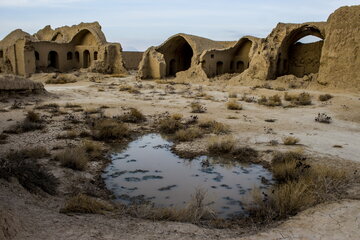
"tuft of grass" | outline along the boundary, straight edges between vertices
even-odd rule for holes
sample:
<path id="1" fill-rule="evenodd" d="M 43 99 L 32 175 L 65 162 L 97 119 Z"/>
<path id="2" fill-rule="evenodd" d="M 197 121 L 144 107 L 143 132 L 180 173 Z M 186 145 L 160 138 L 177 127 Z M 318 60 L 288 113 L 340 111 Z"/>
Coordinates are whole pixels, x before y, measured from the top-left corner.
<path id="1" fill-rule="evenodd" d="M 123 122 L 136 123 L 144 122 L 146 119 L 145 115 L 143 115 L 140 111 L 135 108 L 131 108 L 129 112 L 126 113 L 122 116 L 120 118 Z"/>
<path id="2" fill-rule="evenodd" d="M 266 96 L 260 96 L 262 97 L 258 100 L 258 104 L 272 107 L 276 106 L 280 106 L 282 105 L 281 98 L 280 99 L 279 95 L 276 94 L 267 98 Z"/>
<path id="3" fill-rule="evenodd" d="M 103 149 L 102 145 L 98 142 L 94 141 L 87 140 L 83 141 L 82 146 L 85 151 L 88 155 L 91 160 L 94 160 L 99 159 L 102 157 L 103 153 Z"/>
<path id="4" fill-rule="evenodd" d="M 75 147 L 77 148 L 70 148 L 66 149 L 59 153 L 55 156 L 55 160 L 59 161 L 61 165 L 61 166 L 70 168 L 74 170 L 77 170 L 82 171 L 86 169 L 88 161 L 89 161 L 88 157 L 86 154 L 84 149 L 80 147 Z"/>
<path id="5" fill-rule="evenodd" d="M 250 162 L 258 158 L 258 152 L 252 148 L 250 147 L 234 147 L 231 153 L 234 159 L 239 162 Z"/>
<path id="6" fill-rule="evenodd" d="M 175 113 L 171 115 L 171 119 L 172 118 L 175 120 L 180 121 L 183 117 L 183 115 L 179 113 Z"/>
<path id="7" fill-rule="evenodd" d="M 335 199 L 343 196 L 348 186 L 350 179 L 350 175 L 343 171 L 334 168 L 316 164 L 308 164 L 305 156 L 300 152 L 286 152 L 275 154 L 272 160 L 272 168 L 273 176 L 278 183 L 271 187 L 267 193 L 260 194 L 259 190 L 255 192 L 255 205 L 249 208 L 249 213 L 252 219 L 261 223 L 268 223 L 275 220 L 284 219 L 310 207 L 322 202 Z"/>
<path id="8" fill-rule="evenodd" d="M 40 122 L 38 121 L 34 122 L 35 116 L 31 116 L 31 120 L 27 117 L 21 122 L 14 124 L 4 131 L 4 133 L 17 134 L 32 131 L 45 129 L 45 125 L 40 121 Z"/>
<path id="9" fill-rule="evenodd" d="M 200 121 L 199 125 L 198 126 L 203 129 L 209 132 L 209 133 L 222 134 L 226 134 L 230 132 L 230 130 L 229 126 L 222 123 L 218 122 L 214 120 L 207 120 L 205 121 Z"/>
<path id="10" fill-rule="evenodd" d="M 39 155 L 37 152 L 35 155 L 33 151 L 26 151 L 26 153 L 22 151 L 18 152 L 11 152 L 7 153 L 5 157 L 0 157 L 0 178 L 4 179 L 9 181 L 12 178 L 16 178 L 22 186 L 26 189 L 31 192 L 36 192 L 40 189 L 47 193 L 53 195 L 56 193 L 56 189 L 59 183 L 57 179 L 46 169 L 40 166 L 34 161 L 33 157 L 38 157 Z M 24 154 L 28 154 L 29 157 L 24 156 Z"/>
<path id="11" fill-rule="evenodd" d="M 75 79 L 64 76 L 58 76 L 57 78 L 53 78 L 49 79 L 44 83 L 48 84 L 64 84 L 78 82 Z"/>
<path id="12" fill-rule="evenodd" d="M 282 140 L 285 146 L 286 145 L 295 145 L 300 142 L 300 139 L 292 136 L 285 136 L 287 137 L 283 137 Z"/>
<path id="13" fill-rule="evenodd" d="M 170 117 L 165 117 L 159 121 L 158 127 L 160 132 L 163 133 L 168 134 L 172 134 L 179 130 L 184 128 L 184 126 L 180 121 Z"/>
<path id="14" fill-rule="evenodd" d="M 327 101 L 333 98 L 333 96 L 329 94 L 321 94 L 323 95 L 319 95 L 319 101 Z"/>
<path id="15" fill-rule="evenodd" d="M 235 92 L 230 92 L 228 95 L 229 98 L 237 98 L 237 93 Z"/>
<path id="16" fill-rule="evenodd" d="M 183 129 L 181 129 L 175 132 L 174 139 L 177 141 L 181 141 L 179 142 L 186 141 L 191 141 L 197 138 L 199 138 L 203 136 L 203 132 L 199 128 L 195 127 L 191 127 L 193 128 Z"/>
<path id="17" fill-rule="evenodd" d="M 226 154 L 231 152 L 234 148 L 236 144 L 235 139 L 231 136 L 226 136 L 224 137 L 218 137 L 210 139 L 210 141 L 208 144 L 208 151 L 213 154 Z"/>
<path id="18" fill-rule="evenodd" d="M 26 117 L 27 120 L 31 122 L 42 122 L 41 119 L 41 118 L 40 114 L 37 113 L 33 111 L 28 111 Z"/>
<path id="19" fill-rule="evenodd" d="M 113 119 L 99 119 L 101 120 L 97 120 L 94 124 L 93 131 L 93 137 L 96 139 L 108 141 L 106 140 L 112 140 L 121 139 L 129 136 L 130 135 L 130 131 L 126 124 L 117 121 Z"/>
<path id="20" fill-rule="evenodd" d="M 243 106 L 240 104 L 235 101 L 237 100 L 231 100 L 233 101 L 229 101 L 227 104 L 227 109 L 232 110 L 242 110 Z"/>
<path id="21" fill-rule="evenodd" d="M 311 97 L 309 93 L 303 92 L 298 95 L 291 95 L 286 92 L 284 94 L 284 98 L 286 101 L 290 101 L 292 104 L 297 105 L 310 105 L 312 104 Z"/>
<path id="22" fill-rule="evenodd" d="M 82 194 L 78 194 L 67 201 L 64 207 L 60 209 L 60 213 L 78 213 L 97 214 L 101 214 L 105 212 L 106 211 L 112 211 L 114 208 L 110 205 L 89 196 Z"/>
<path id="23" fill-rule="evenodd" d="M 193 104 L 192 102 L 190 106 L 191 108 L 191 113 L 205 113 L 207 110 L 207 108 L 202 105 L 198 102 L 193 102 Z"/>

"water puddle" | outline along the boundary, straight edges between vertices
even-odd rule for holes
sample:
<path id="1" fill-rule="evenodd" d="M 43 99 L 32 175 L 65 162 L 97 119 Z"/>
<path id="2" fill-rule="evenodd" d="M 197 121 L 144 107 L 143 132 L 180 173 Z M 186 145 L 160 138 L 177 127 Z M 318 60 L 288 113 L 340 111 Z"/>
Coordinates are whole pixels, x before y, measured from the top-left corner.
<path id="1" fill-rule="evenodd" d="M 230 166 L 223 164 L 219 164 L 219 159 L 215 159 L 205 156 L 190 160 L 180 158 L 169 150 L 172 143 L 164 139 L 159 134 L 148 134 L 130 143 L 124 151 L 120 152 L 116 152 L 111 155 L 112 162 L 105 170 L 103 175 L 107 188 L 113 192 L 118 200 L 126 204 L 134 202 L 149 201 L 159 207 L 167 207 L 172 206 L 180 208 L 186 206 L 197 187 L 207 191 L 207 200 L 210 204 L 210 207 L 217 212 L 218 216 L 224 218 L 229 217 L 234 214 L 239 214 L 244 213 L 242 201 L 251 199 L 251 190 L 255 187 L 259 187 L 266 190 L 269 186 L 267 182 L 271 182 L 271 173 L 266 169 L 260 165 L 254 164 L 238 164 Z"/>

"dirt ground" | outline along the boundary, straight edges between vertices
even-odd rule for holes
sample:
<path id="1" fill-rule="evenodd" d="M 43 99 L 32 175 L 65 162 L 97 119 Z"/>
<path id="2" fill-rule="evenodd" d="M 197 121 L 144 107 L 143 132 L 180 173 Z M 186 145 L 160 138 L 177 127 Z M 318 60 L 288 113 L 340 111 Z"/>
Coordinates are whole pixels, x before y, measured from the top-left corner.
<path id="1" fill-rule="evenodd" d="M 0 103 L 0 133 L 17 121 L 24 119 L 26 112 L 41 104 L 54 103 L 64 106 L 68 103 L 81 105 L 85 110 L 105 106 L 104 115 L 115 116 L 121 114 L 133 106 L 149 117 L 149 121 L 153 121 L 155 117 L 166 112 L 183 114 L 185 118 L 191 116 L 190 103 L 197 101 L 207 108 L 206 113 L 196 114 L 201 119 L 210 119 L 230 125 L 231 133 L 241 145 L 248 146 L 266 152 L 301 149 L 318 161 L 339 168 L 360 169 L 360 94 L 346 93 L 328 90 L 290 89 L 288 93 L 299 93 L 306 91 L 312 95 L 312 105 L 291 107 L 269 107 L 250 102 L 239 101 L 243 106 L 242 110 L 233 111 L 226 108 L 230 93 L 236 93 L 240 99 L 243 95 L 257 98 L 263 95 L 268 96 L 278 94 L 282 97 L 285 92 L 276 90 L 243 86 L 229 86 L 226 81 L 208 82 L 193 84 L 166 84 L 154 81 L 139 81 L 132 75 L 122 78 L 92 74 L 83 74 L 76 83 L 54 85 L 46 84 L 47 94 L 2 99 Z M 67 197 L 78 190 L 71 183 L 82 182 L 81 188 L 85 188 L 96 193 L 98 198 L 105 195 L 101 185 L 86 183 L 95 181 L 102 168 L 101 163 L 92 162 L 88 171 L 78 172 L 60 167 L 49 158 L 39 160 L 58 178 L 62 180 L 56 197 L 43 194 L 32 194 L 23 189 L 15 180 L 9 182 L 0 180 L 0 226 L 5 234 L 0 236 L 11 239 L 205 239 L 360 239 L 360 192 L 357 186 L 349 190 L 355 198 L 322 204 L 307 210 L 272 228 L 264 229 L 219 229 L 205 228 L 186 223 L 149 221 L 113 213 L 98 215 L 81 214 L 67 215 L 58 212 Z M 12 149 L 20 149 L 32 146 L 44 146 L 53 154 L 60 149 L 72 144 L 77 145 L 81 139 L 58 139 L 57 136 L 64 131 L 66 113 L 55 116 L 45 112 L 40 112 L 48 116 L 49 122 L 45 131 L 37 131 L 19 134 L 10 134 L 6 144 L 0 145 L 0 155 Z M 210 135 L 190 143 L 177 144 L 176 151 L 201 152 L 206 148 Z M 300 143 L 294 146 L 284 146 L 281 139 L 286 136 L 293 136 L 300 139 Z M 330 124 L 319 123 L 314 120 L 318 113 L 325 113 L 333 118 Z M 325 102 L 318 101 L 318 95 L 328 93 L 335 97 Z M 32 79 L 43 82 L 48 78 L 48 74 L 35 74 Z M 118 91 L 123 86 L 130 86 L 138 91 Z M 147 124 L 136 129 L 139 133 L 150 130 Z M 20 109 L 12 109 L 15 100 L 20 103 Z M 270 156 L 265 154 L 263 160 L 268 161 Z M 280 144 L 269 144 L 273 139 Z M 72 111 L 62 108 L 63 112 Z M 283 100 L 285 105 L 290 104 Z"/>

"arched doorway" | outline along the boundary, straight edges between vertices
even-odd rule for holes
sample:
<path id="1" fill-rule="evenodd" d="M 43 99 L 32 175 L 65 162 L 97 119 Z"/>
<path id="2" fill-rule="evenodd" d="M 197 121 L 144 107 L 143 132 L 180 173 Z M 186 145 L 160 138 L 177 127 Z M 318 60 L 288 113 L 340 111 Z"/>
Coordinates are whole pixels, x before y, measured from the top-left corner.
<path id="1" fill-rule="evenodd" d="M 87 50 L 86 49 L 83 53 L 83 68 L 88 68 L 91 64 L 90 52 Z"/>
<path id="2" fill-rule="evenodd" d="M 192 48 L 185 38 L 181 36 L 176 36 L 168 41 L 161 47 L 157 50 L 164 55 L 164 57 L 166 64 L 166 76 L 175 76 L 177 72 L 184 71 L 190 68 L 193 55 L 193 51 Z"/>
<path id="3" fill-rule="evenodd" d="M 303 27 L 295 30 L 290 33 L 283 41 L 278 54 L 276 62 L 276 72 L 275 77 L 278 77 L 286 75 L 293 75 L 300 78 L 311 73 L 316 73 L 319 71 L 321 54 L 322 53 L 323 41 L 324 38 L 319 29 L 314 27 L 306 26 Z"/>
<path id="4" fill-rule="evenodd" d="M 51 68 L 53 68 L 58 69 L 59 67 L 59 60 L 58 53 L 55 51 L 50 51 L 48 55 L 48 66 L 46 67 Z"/>

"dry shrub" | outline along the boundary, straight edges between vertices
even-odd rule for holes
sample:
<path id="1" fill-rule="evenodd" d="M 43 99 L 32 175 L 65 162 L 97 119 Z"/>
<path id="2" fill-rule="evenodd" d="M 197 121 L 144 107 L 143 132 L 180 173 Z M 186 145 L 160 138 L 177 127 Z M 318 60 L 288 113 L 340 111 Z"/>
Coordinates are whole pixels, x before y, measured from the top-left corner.
<path id="1" fill-rule="evenodd" d="M 231 153 L 234 159 L 240 162 L 250 162 L 254 160 L 258 157 L 258 152 L 252 148 L 250 147 L 234 147 Z"/>
<path id="2" fill-rule="evenodd" d="M 86 167 L 89 160 L 84 149 L 80 147 L 75 147 L 77 148 L 70 148 L 66 149 L 59 153 L 55 156 L 55 160 L 59 161 L 61 165 L 61 166 L 70 168 L 74 170 L 78 170 L 81 171 L 85 170 Z"/>
<path id="3" fill-rule="evenodd" d="M 35 109 L 49 110 L 50 109 L 59 109 L 60 107 L 58 104 L 54 103 L 48 103 L 50 104 L 46 104 L 39 106 L 35 107 Z"/>
<path id="4" fill-rule="evenodd" d="M 7 135 L 3 133 L 1 133 L 0 136 L 0 144 L 5 144 L 8 142 L 6 140 L 8 139 L 8 135 Z"/>
<path id="5" fill-rule="evenodd" d="M 199 125 L 198 126 L 203 129 L 210 133 L 221 134 L 225 134 L 230 132 L 230 130 L 229 126 L 222 123 L 218 122 L 214 120 L 208 120 L 204 121 L 200 121 Z"/>
<path id="6" fill-rule="evenodd" d="M 223 154 L 230 153 L 234 148 L 236 144 L 235 139 L 231 136 L 226 136 L 224 137 L 218 137 L 210 139 L 210 141 L 208 144 L 208 151 L 213 154 Z"/>
<path id="7" fill-rule="evenodd" d="M 331 99 L 332 97 L 333 99 L 333 96 L 329 94 L 322 94 L 324 95 L 319 95 L 319 99 L 318 97 L 319 101 L 327 101 Z"/>
<path id="8" fill-rule="evenodd" d="M 235 92 L 230 92 L 228 95 L 229 98 L 237 98 L 237 93 Z"/>
<path id="9" fill-rule="evenodd" d="M 191 141 L 197 138 L 199 138 L 203 136 L 203 134 L 202 130 L 196 127 L 192 127 L 192 128 L 185 129 L 181 129 L 175 132 L 174 139 L 178 141 Z"/>
<path id="10" fill-rule="evenodd" d="M 197 102 L 193 102 L 193 104 L 192 102 L 190 106 L 191 108 L 191 113 L 205 113 L 207 110 L 207 108 L 203 106 L 199 103 Z"/>
<path id="11" fill-rule="evenodd" d="M 295 145 L 300 142 L 300 139 L 292 136 L 285 136 L 287 137 L 283 137 L 282 140 L 285 146 L 286 145 Z"/>
<path id="12" fill-rule="evenodd" d="M 6 133 L 17 134 L 32 131 L 45 129 L 45 125 L 43 123 L 37 122 L 33 122 L 27 119 L 25 119 L 25 120 L 19 123 L 14 124 L 4 131 Z"/>
<path id="13" fill-rule="evenodd" d="M 211 208 L 207 207 L 206 198 L 206 192 L 200 189 L 197 189 L 191 200 L 185 208 L 181 209 L 177 209 L 172 207 L 164 208 L 156 208 L 149 204 L 138 205 L 134 205 L 129 208 L 128 211 L 132 216 L 142 218 L 154 220 L 165 220 L 170 221 L 189 222 L 194 224 L 198 223 L 202 220 L 206 220 L 215 219 L 215 214 Z"/>
<path id="14" fill-rule="evenodd" d="M 100 159 L 103 155 L 103 149 L 102 145 L 98 142 L 88 140 L 84 140 L 86 141 L 83 141 L 82 145 L 84 149 L 88 155 L 91 160 L 93 160 Z"/>
<path id="15" fill-rule="evenodd" d="M 21 152 L 9 152 L 4 158 L 0 157 L 0 178 L 7 180 L 9 180 L 14 177 L 14 178 L 18 179 L 19 183 L 26 189 L 31 192 L 36 192 L 40 189 L 52 195 L 56 193 L 56 189 L 59 183 L 57 179 L 49 172 L 44 168 L 38 165 L 34 159 L 28 158 L 24 156 L 24 152 L 20 151 Z M 25 154 L 28 154 L 32 157 L 36 157 L 32 151 L 29 151 Z"/>
<path id="16" fill-rule="evenodd" d="M 136 123 L 144 122 L 146 119 L 146 118 L 140 111 L 135 108 L 131 108 L 129 112 L 126 113 L 122 116 L 120 118 L 123 122 Z"/>
<path id="17" fill-rule="evenodd" d="M 64 107 L 67 108 L 81 108 L 82 106 L 77 104 L 67 103 L 66 104 Z"/>
<path id="18" fill-rule="evenodd" d="M 110 205 L 96 199 L 83 194 L 78 194 L 67 201 L 65 205 L 61 210 L 60 208 L 60 213 L 80 213 L 97 214 L 101 214 L 105 212 L 106 211 L 112 211 L 114 208 Z"/>
<path id="19" fill-rule="evenodd" d="M 126 124 L 117 121 L 113 119 L 99 119 L 101 120 L 97 120 L 94 124 L 93 131 L 93 137 L 96 139 L 108 141 L 106 140 L 112 140 L 121 139 L 129 136 L 130 132 Z"/>
<path id="20" fill-rule="evenodd" d="M 255 191 L 255 204 L 249 208 L 250 217 L 257 222 L 266 223 L 276 220 L 285 218 L 296 214 L 300 211 L 319 203 L 338 198 L 343 197 L 350 181 L 350 175 L 344 171 L 321 165 L 307 164 L 306 159 L 301 152 L 288 152 L 284 153 L 277 153 L 272 160 L 272 168 L 273 176 L 277 183 L 270 188 L 268 192 L 261 195 L 259 190 Z"/>
<path id="21" fill-rule="evenodd" d="M 318 113 L 317 117 L 315 117 L 315 121 L 317 122 L 330 124 L 332 120 L 332 118 L 325 113 Z"/>
<path id="22" fill-rule="evenodd" d="M 78 137 L 78 133 L 76 131 L 72 130 L 68 130 L 68 131 L 65 132 L 67 133 L 60 134 L 56 137 L 59 139 L 76 139 L 74 138 Z"/>
<path id="23" fill-rule="evenodd" d="M 282 105 L 281 98 L 280 99 L 279 95 L 276 94 L 267 98 L 266 96 L 260 96 L 262 97 L 258 100 L 258 104 L 268 106 L 274 107 L 275 106 L 280 106 Z"/>
<path id="24" fill-rule="evenodd" d="M 30 121 L 31 122 L 42 122 L 40 114 L 37 113 L 33 111 L 28 111 L 26 116 L 26 120 Z"/>
<path id="25" fill-rule="evenodd" d="M 179 121 L 183 118 L 183 115 L 179 113 L 175 113 L 171 115 L 171 119 L 172 118 Z"/>
<path id="26" fill-rule="evenodd" d="M 227 104 L 227 109 L 232 110 L 242 110 L 242 108 L 243 108 L 241 104 L 237 103 L 236 100 L 231 100 L 233 101 L 229 101 Z"/>
<path id="27" fill-rule="evenodd" d="M 44 83 L 48 84 L 64 84 L 78 82 L 73 78 L 71 78 L 64 75 L 60 75 L 56 78 L 53 78 L 49 79 Z"/>
<path id="28" fill-rule="evenodd" d="M 184 126 L 180 121 L 170 117 L 165 117 L 159 121 L 158 127 L 160 132 L 163 133 L 168 134 L 172 134 L 179 130 L 184 128 Z"/>
<path id="29" fill-rule="evenodd" d="M 301 93 L 298 95 L 290 95 L 286 92 L 284 95 L 284 99 L 287 101 L 291 101 L 292 104 L 297 105 L 311 105 L 311 103 L 312 103 L 310 94 L 305 92 Z"/>

